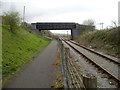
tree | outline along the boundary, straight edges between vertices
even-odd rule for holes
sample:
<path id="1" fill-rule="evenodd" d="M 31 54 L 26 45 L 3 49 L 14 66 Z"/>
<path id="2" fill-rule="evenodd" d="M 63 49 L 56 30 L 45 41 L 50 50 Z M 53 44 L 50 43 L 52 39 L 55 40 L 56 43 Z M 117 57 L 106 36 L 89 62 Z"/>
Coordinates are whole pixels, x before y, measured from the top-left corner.
<path id="1" fill-rule="evenodd" d="M 84 20 L 83 23 L 85 25 L 94 26 L 95 22 L 94 20 L 90 19 L 86 20 Z"/>
<path id="2" fill-rule="evenodd" d="M 41 32 L 47 36 L 52 36 L 52 33 L 48 30 L 44 30 Z"/>
<path id="3" fill-rule="evenodd" d="M 25 22 L 21 22 L 21 27 L 25 29 L 26 30 L 30 30 L 31 29 L 31 25 L 29 23 Z"/>
<path id="4" fill-rule="evenodd" d="M 14 32 L 20 25 L 20 17 L 19 13 L 14 11 L 9 11 L 11 12 L 5 12 L 3 16 L 3 24 L 9 25 L 10 27 L 11 32 Z"/>
<path id="5" fill-rule="evenodd" d="M 87 19 L 89 20 L 84 20 L 83 23 L 84 25 L 88 25 L 86 27 L 86 29 L 93 30 L 95 29 L 95 21 L 92 19 Z"/>
<path id="6" fill-rule="evenodd" d="M 117 21 L 115 20 L 110 21 L 112 22 L 113 26 L 113 27 L 117 27 Z M 119 23 L 119 22 L 118 21 L 118 23 Z"/>

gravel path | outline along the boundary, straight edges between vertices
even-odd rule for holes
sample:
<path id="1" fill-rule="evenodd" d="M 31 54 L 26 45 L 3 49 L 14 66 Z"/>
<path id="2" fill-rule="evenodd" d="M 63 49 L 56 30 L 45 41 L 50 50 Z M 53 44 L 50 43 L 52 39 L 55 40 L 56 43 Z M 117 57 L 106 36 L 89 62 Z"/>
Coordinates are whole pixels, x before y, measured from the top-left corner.
<path id="1" fill-rule="evenodd" d="M 52 85 L 53 87 L 53 82 L 55 78 L 55 67 L 51 64 L 54 64 L 56 59 L 57 53 L 57 41 L 53 40 L 39 55 L 22 70 L 18 76 L 17 76 L 12 80 L 11 81 L 5 88 L 51 88 Z"/>

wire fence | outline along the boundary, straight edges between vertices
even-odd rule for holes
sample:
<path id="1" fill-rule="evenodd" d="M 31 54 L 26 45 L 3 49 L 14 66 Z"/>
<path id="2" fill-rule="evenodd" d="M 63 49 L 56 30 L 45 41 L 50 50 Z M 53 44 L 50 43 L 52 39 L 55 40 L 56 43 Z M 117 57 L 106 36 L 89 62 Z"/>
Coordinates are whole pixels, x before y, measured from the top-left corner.
<path id="1" fill-rule="evenodd" d="M 61 62 L 61 66 L 64 80 L 63 78 L 64 86 L 64 88 L 80 88 L 78 89 L 82 88 L 80 89 L 85 90 L 85 87 L 81 78 L 80 74 L 78 73 L 76 68 L 73 62 L 70 57 L 70 52 L 69 48 L 65 47 L 62 42 L 63 41 L 59 40 L 60 54 Z"/>

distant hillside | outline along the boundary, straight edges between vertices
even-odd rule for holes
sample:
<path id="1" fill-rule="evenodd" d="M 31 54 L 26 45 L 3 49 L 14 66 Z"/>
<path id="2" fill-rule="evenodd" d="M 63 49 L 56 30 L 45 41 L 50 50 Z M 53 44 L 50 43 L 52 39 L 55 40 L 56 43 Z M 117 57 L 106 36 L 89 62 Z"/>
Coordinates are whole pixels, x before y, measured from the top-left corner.
<path id="1" fill-rule="evenodd" d="M 18 33 L 11 33 L 8 26 L 4 25 L 2 31 L 2 57 L 3 61 L 2 62 L 2 67 L 3 67 L 2 69 L 3 79 L 9 76 L 10 75 L 12 75 L 13 76 L 18 69 L 19 69 L 25 64 L 32 60 L 31 56 L 32 57 L 35 56 L 35 55 L 46 47 L 50 42 L 51 41 L 39 35 L 35 34 L 31 32 L 29 32 L 23 29 L 20 29 L 16 32 Z"/>
<path id="2" fill-rule="evenodd" d="M 120 56 L 120 27 L 118 28 L 114 28 L 106 30 L 102 30 L 88 31 L 84 32 L 77 40 L 79 43 L 84 45 L 90 47 L 94 48 L 96 50 L 101 51 L 108 54 L 118 57 Z"/>

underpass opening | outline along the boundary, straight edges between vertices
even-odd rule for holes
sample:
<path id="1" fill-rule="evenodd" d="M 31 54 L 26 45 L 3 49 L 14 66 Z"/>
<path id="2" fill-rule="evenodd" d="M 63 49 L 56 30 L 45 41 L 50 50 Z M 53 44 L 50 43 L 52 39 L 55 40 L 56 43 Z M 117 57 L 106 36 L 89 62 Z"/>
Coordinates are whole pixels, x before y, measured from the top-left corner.
<path id="1" fill-rule="evenodd" d="M 71 35 L 71 30 L 50 30 L 52 33 L 57 34 L 70 35 Z"/>
<path id="2" fill-rule="evenodd" d="M 51 33 L 52 31 L 52 33 L 61 37 L 65 37 L 66 38 L 71 39 L 71 30 L 50 30 Z"/>

